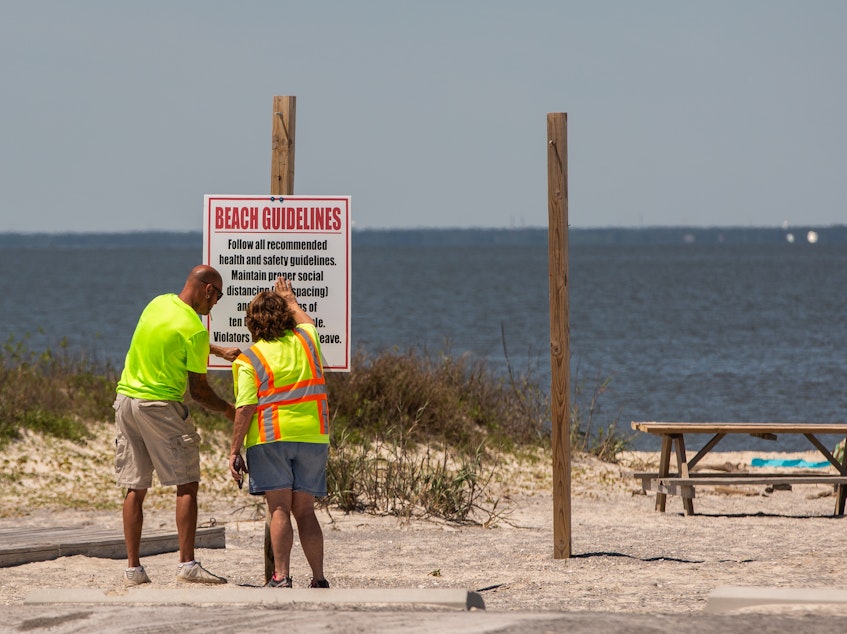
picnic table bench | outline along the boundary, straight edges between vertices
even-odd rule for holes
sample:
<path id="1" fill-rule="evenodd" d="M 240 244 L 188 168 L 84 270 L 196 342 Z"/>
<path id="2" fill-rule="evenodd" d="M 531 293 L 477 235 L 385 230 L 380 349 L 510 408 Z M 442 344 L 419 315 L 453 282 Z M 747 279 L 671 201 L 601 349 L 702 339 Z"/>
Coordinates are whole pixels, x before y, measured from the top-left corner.
<path id="1" fill-rule="evenodd" d="M 838 460 L 819 439 L 818 435 L 836 435 L 847 438 L 847 423 L 740 423 L 680 422 L 631 422 L 633 430 L 656 435 L 661 438 L 661 450 L 658 473 L 640 472 L 632 475 L 641 479 L 644 491 L 656 491 L 656 511 L 665 512 L 667 495 L 681 494 L 685 515 L 693 515 L 693 501 L 696 485 L 727 486 L 762 484 L 776 487 L 794 484 L 832 484 L 835 488 L 836 497 L 834 516 L 844 516 L 847 495 L 847 457 Z M 748 472 L 713 473 L 693 472 L 694 467 L 728 434 L 743 434 L 775 441 L 780 434 L 803 434 L 837 471 L 824 473 Z M 713 436 L 690 460 L 686 454 L 685 435 L 705 434 Z M 676 472 L 672 473 L 670 464 L 672 452 L 676 459 Z"/>

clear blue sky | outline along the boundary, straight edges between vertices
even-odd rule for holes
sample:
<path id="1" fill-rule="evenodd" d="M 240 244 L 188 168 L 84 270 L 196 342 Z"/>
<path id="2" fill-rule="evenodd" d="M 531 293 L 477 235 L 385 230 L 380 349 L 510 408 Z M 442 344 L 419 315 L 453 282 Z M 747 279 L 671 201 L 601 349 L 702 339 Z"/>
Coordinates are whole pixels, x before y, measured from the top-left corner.
<path id="1" fill-rule="evenodd" d="M 353 219 L 358 228 L 547 226 L 546 113 L 568 112 L 570 221 L 573 227 L 684 225 L 719 226 L 831 225 L 847 222 L 847 3 L 842 0 L 579 1 L 555 0 L 300 1 L 58 0 L 0 0 L 0 135 L 0 231 L 77 231 L 200 230 L 204 194 L 261 194 L 269 191 L 273 95 L 297 96 L 295 193 L 353 196 Z"/>

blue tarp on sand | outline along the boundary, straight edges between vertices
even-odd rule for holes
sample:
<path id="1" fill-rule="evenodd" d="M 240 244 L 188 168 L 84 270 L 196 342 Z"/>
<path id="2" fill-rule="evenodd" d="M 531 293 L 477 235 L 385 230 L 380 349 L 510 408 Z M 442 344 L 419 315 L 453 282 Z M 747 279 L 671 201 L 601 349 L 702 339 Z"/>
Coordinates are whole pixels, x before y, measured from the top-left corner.
<path id="1" fill-rule="evenodd" d="M 773 459 L 753 458 L 751 461 L 751 466 L 756 467 L 786 467 L 809 468 L 824 468 L 832 465 L 827 461 L 817 462 L 811 462 L 804 459 Z"/>

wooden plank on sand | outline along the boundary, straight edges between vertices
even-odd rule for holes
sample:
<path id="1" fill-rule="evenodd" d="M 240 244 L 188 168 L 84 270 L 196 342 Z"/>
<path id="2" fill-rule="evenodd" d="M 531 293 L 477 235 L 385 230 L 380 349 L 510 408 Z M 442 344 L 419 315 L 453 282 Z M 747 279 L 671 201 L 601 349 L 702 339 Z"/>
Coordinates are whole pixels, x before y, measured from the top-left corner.
<path id="1" fill-rule="evenodd" d="M 82 555 L 93 557 L 120 559 L 126 557 L 124 537 L 121 529 L 100 529 L 88 526 L 38 528 L 29 527 L 0 529 L 0 568 L 38 561 L 50 560 L 65 556 Z M 179 551 L 178 536 L 175 532 L 150 530 L 142 534 L 140 555 L 145 556 Z M 221 527 L 197 528 L 195 547 L 200 548 L 225 548 L 225 528 Z"/>

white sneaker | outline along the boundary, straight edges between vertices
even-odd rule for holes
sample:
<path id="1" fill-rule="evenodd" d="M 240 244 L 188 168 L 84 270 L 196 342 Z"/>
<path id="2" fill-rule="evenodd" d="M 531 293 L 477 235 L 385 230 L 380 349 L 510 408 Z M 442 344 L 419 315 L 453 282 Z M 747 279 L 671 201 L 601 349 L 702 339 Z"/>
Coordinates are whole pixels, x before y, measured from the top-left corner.
<path id="1" fill-rule="evenodd" d="M 179 565 L 177 576 L 177 581 L 181 582 L 210 584 L 226 584 L 227 580 L 210 572 L 203 567 L 199 561 L 195 561 L 193 564 Z"/>
<path id="2" fill-rule="evenodd" d="M 151 581 L 143 567 L 143 566 L 136 568 L 132 568 L 125 570 L 122 577 L 123 585 L 126 587 L 134 586 L 151 583 Z"/>

